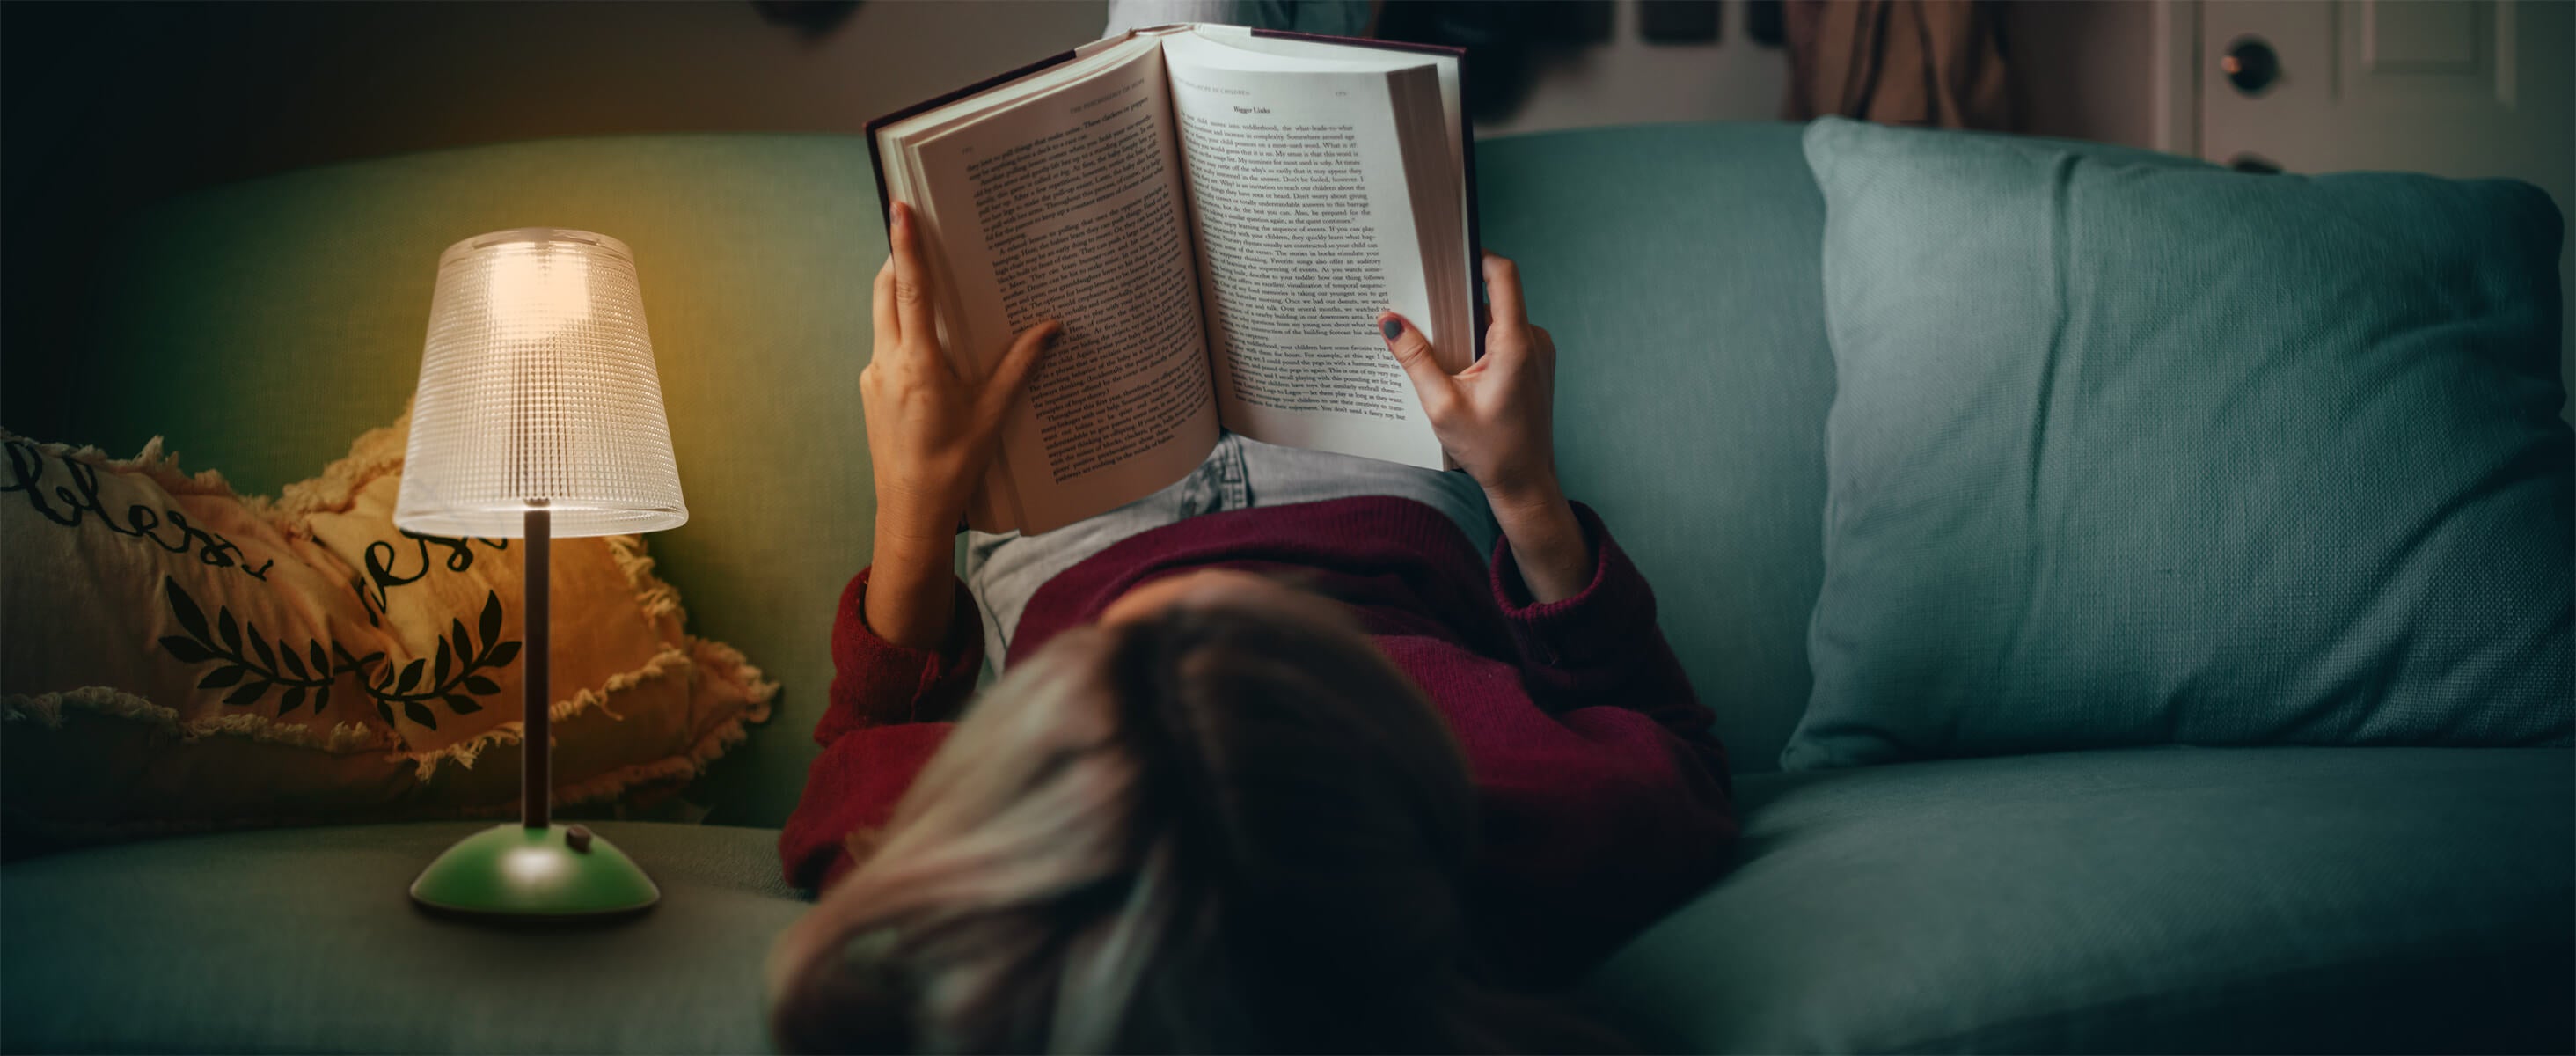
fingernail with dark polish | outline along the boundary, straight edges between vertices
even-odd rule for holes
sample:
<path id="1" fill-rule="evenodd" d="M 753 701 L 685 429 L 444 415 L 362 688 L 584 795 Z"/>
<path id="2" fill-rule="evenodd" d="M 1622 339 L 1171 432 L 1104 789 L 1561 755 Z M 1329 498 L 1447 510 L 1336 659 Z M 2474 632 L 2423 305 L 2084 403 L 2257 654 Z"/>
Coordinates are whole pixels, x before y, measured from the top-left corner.
<path id="1" fill-rule="evenodd" d="M 1386 340 L 1395 340 L 1401 336 L 1405 327 L 1400 319 L 1390 318 L 1381 321 L 1381 330 Z"/>

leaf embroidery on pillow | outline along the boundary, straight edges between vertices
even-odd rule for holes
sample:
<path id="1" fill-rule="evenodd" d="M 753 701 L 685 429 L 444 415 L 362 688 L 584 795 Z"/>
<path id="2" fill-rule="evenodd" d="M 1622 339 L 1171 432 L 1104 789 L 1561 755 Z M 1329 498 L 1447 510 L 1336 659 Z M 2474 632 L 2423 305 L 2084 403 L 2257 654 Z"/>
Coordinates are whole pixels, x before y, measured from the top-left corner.
<path id="1" fill-rule="evenodd" d="M 277 715 L 284 716 L 309 699 L 317 715 L 328 705 L 331 685 L 341 674 L 356 673 L 386 724 L 393 725 L 396 708 L 413 723 L 435 731 L 438 717 L 428 704 L 435 700 L 457 715 L 478 713 L 484 705 L 473 698 L 500 693 L 499 684 L 481 672 L 503 669 L 519 657 L 521 641 L 501 639 L 504 614 L 496 592 L 488 591 L 475 628 L 453 619 L 447 635 L 439 639 L 433 655 L 398 666 L 387 662 L 382 651 L 354 657 L 335 640 L 326 654 L 322 642 L 307 640 L 301 653 L 285 639 L 272 643 L 254 624 L 237 620 L 229 608 L 220 606 L 211 626 L 201 606 L 171 577 L 164 576 L 164 594 L 173 618 L 185 634 L 161 637 L 161 648 L 182 664 L 213 665 L 197 684 L 201 690 L 230 689 L 223 699 L 228 706 L 255 706 L 272 689 L 282 689 Z"/>

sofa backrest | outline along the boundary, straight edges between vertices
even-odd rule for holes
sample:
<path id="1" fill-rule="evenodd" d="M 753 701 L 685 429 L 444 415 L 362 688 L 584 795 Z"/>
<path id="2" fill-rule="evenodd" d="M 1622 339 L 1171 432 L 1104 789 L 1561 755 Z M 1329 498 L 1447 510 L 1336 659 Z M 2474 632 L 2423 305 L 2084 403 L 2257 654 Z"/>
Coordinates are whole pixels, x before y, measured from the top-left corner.
<path id="1" fill-rule="evenodd" d="M 869 348 L 867 286 L 886 250 L 864 141 L 846 136 L 678 135 L 542 141 L 412 155 L 314 169 L 195 193 L 162 205 L 113 238 L 95 353 L 62 365 L 56 393 L 11 392 L 12 409 L 45 399 L 67 439 L 127 454 L 163 434 L 191 469 L 220 468 L 243 492 L 268 493 L 316 473 L 362 431 L 396 419 L 414 387 L 438 251 L 485 230 L 541 225 L 599 230 L 635 250 L 691 522 L 647 539 L 663 573 L 683 591 L 694 632 L 733 643 L 784 685 L 776 718 L 716 765 L 701 788 L 717 823 L 777 825 L 799 795 L 831 672 L 827 635 L 840 588 L 865 560 L 874 503 L 856 391 Z M 1533 315 L 1560 345 L 1559 447 L 1569 490 L 1597 507 L 1658 587 L 1664 624 L 1745 770 L 1769 770 L 1807 695 L 1803 628 L 1821 576 L 1822 425 L 1833 377 L 1822 331 L 1818 267 L 1822 206 L 1791 125 L 1702 125 L 1587 131 L 1479 143 L 1484 241 L 1523 262 Z"/>
<path id="2" fill-rule="evenodd" d="M 1809 696 L 1806 625 L 1821 584 L 1825 417 L 1834 392 L 1834 369 L 1824 329 L 1820 254 L 1825 204 L 1806 164 L 1797 124 L 1715 123 L 1634 127 L 1515 137 L 1477 143 L 1481 234 L 1485 246 L 1520 263 L 1532 320 L 1552 332 L 1559 350 L 1556 423 L 1561 474 L 1571 495 L 1594 506 L 1657 591 L 1661 623 L 1741 772 L 1771 771 Z"/>

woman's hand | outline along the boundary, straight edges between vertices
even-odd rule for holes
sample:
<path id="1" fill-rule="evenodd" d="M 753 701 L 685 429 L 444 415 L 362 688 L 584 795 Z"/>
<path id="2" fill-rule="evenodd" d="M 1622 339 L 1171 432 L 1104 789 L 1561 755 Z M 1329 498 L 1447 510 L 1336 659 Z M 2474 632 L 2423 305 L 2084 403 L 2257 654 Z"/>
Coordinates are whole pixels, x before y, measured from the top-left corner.
<path id="1" fill-rule="evenodd" d="M 1446 451 L 1481 485 L 1495 506 L 1535 504 L 1558 495 L 1552 440 L 1553 377 L 1556 352 L 1548 332 L 1527 322 L 1516 266 L 1506 258 L 1487 252 L 1481 261 L 1489 293 L 1491 321 L 1486 333 L 1485 356 L 1453 376 L 1441 368 L 1429 340 L 1415 325 L 1390 312 L 1378 321 L 1396 359 L 1408 373 L 1434 430 Z"/>
<path id="2" fill-rule="evenodd" d="M 1427 417 L 1444 448 L 1483 488 L 1535 601 L 1546 602 L 1574 596 L 1588 583 L 1593 563 L 1590 545 L 1563 494 L 1557 476 L 1552 437 L 1553 381 L 1556 351 L 1549 333 L 1528 323 L 1516 265 L 1489 252 L 1482 259 L 1491 316 L 1484 357 L 1453 376 L 1442 369 L 1420 329 L 1391 312 L 1378 320 L 1393 354 L 1412 380 Z"/>
<path id="3" fill-rule="evenodd" d="M 860 372 L 860 391 L 877 498 L 874 551 L 864 616 L 876 634 L 898 645 L 932 649 L 944 641 L 954 612 L 950 571 L 956 526 L 973 491 L 995 456 L 1003 415 L 1025 387 L 1039 357 L 1061 328 L 1050 320 L 1021 333 L 989 376 L 971 381 L 959 375 L 939 345 L 934 317 L 932 278 L 922 249 L 916 217 L 908 205 L 896 202 L 890 224 L 891 254 L 873 284 L 874 345 L 869 365 Z"/>
<path id="4" fill-rule="evenodd" d="M 991 375 L 971 381 L 959 375 L 939 345 L 934 317 L 932 277 L 920 245 L 917 220 L 907 204 L 896 202 L 890 227 L 891 253 L 874 286 L 874 348 L 869 365 L 860 373 L 860 387 L 878 500 L 878 533 L 948 546 L 972 492 L 994 458 L 1004 413 L 1025 387 L 1038 358 L 1061 328 L 1055 321 L 1042 322 L 1021 333 Z"/>

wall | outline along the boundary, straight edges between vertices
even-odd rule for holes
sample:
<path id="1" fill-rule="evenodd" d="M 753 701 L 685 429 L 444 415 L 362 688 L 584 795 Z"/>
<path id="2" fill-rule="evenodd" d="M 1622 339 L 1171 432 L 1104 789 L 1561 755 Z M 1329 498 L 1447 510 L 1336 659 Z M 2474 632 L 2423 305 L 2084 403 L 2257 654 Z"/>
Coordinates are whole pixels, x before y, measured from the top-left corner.
<path id="1" fill-rule="evenodd" d="M 1521 109 L 1508 120 L 1480 125 L 1479 134 L 1500 134 L 1647 122 L 1778 119 L 1785 92 L 1788 59 L 1781 49 L 1754 44 L 1746 26 L 1750 6 L 1740 0 L 1724 0 L 1718 40 L 1705 44 L 1661 44 L 1644 42 L 1639 36 L 1640 9 L 1635 0 L 1614 3 L 1611 38 L 1544 67 Z"/>
<path id="2" fill-rule="evenodd" d="M 48 415 L 51 359 L 83 349 L 90 321 L 83 317 L 97 235 L 143 204 L 183 190 L 339 160 L 533 137 L 672 131 L 856 131 L 872 116 L 1096 36 L 1106 17 L 1102 0 L 862 4 L 832 32 L 811 39 L 764 21 L 748 2 L 713 3 L 439 3 L 0 4 L 1 228 L 0 426 L 55 440 Z"/>
<path id="3" fill-rule="evenodd" d="M 1636 39 L 1637 4 L 1626 0 L 1616 5 L 1612 40 L 1545 70 L 1527 106 L 1510 120 L 1479 127 L 1482 133 L 1504 133 L 1650 121 L 1777 119 L 1784 98 L 1788 66 L 1785 51 L 1753 44 L 1745 26 L 1750 6 L 1740 0 L 1725 0 L 1720 39 L 1709 45 L 1656 45 Z M 2003 0 L 2007 59 L 2013 69 L 2023 130 L 2034 134 L 2111 142 L 2142 147 L 2154 147 L 2157 0 Z"/>
<path id="4" fill-rule="evenodd" d="M 22 387 L 42 393 L 48 359 L 82 349 L 88 322 L 81 314 L 96 238 L 143 204 L 188 189 L 334 161 L 532 137 L 670 131 L 857 131 L 869 117 L 1098 35 L 1106 0 L 867 0 L 830 31 L 810 37 L 764 21 L 748 2 L 694 3 L 444 3 L 0 4 L 0 128 L 7 133 L 0 168 L 0 285 L 8 300 L 0 328 L 0 425 L 47 437 L 46 400 L 7 396 Z M 1776 118 L 1785 91 L 1786 55 L 1751 42 L 1744 0 L 1724 0 L 1717 42 L 1667 46 L 1639 40 L 1636 0 L 1616 0 L 1610 40 L 1543 66 L 1522 110 L 1479 131 L 1492 134 L 1636 122 Z M 2008 27 L 2015 61 L 2024 67 L 2031 127 L 2044 133 L 2145 143 L 2151 0 L 2017 4 Z"/>
<path id="5" fill-rule="evenodd" d="M 2023 130 L 2038 135 L 2103 141 L 2145 148 L 2155 148 L 2155 34 L 2160 20 L 2155 0 L 2024 0 L 2009 5 L 2005 25 L 2007 57 L 2015 78 Z"/>
<path id="6" fill-rule="evenodd" d="M 1096 37 L 1106 10 L 1102 2 L 881 2 L 862 3 L 834 30 L 811 38 L 763 21 L 747 2 L 679 3 L 12 5 L 5 8 L 10 146 L 60 170 L 93 170 L 156 187 L 191 186 L 350 157 L 545 136 L 656 131 L 854 131 L 869 117 L 991 71 Z M 47 142 L 31 142 L 15 127 L 22 119 L 46 126 Z M 113 172 L 130 162 L 151 162 L 151 172 Z"/>

